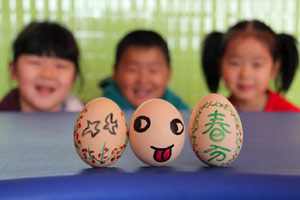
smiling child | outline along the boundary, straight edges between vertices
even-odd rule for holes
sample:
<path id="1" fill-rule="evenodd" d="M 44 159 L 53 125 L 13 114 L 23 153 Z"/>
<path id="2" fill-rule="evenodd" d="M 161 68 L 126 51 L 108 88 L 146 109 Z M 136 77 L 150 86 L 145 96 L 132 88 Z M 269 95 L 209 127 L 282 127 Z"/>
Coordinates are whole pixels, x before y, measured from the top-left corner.
<path id="1" fill-rule="evenodd" d="M 79 62 L 78 64 L 79 52 L 75 39 L 70 31 L 58 24 L 46 22 L 32 22 L 19 34 L 13 44 L 14 57 L 10 64 L 10 71 L 12 80 L 18 81 L 18 87 L 9 92 L 0 103 L 0 110 L 29 112 L 34 111 L 79 111 L 83 108 L 80 101 L 69 94 L 74 84 L 76 77 L 80 75 Z"/>

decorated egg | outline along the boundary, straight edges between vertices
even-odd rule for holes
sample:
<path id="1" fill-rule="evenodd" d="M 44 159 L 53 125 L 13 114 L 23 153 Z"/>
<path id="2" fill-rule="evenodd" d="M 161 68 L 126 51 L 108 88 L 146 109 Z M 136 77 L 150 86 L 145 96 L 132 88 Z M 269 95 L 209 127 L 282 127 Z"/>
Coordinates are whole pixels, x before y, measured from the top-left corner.
<path id="1" fill-rule="evenodd" d="M 184 121 L 180 113 L 173 105 L 166 101 L 161 99 L 151 99 L 140 105 L 134 113 L 131 120 L 129 131 L 129 137 L 130 145 L 134 153 L 140 160 L 149 165 L 156 166 L 163 166 L 175 160 L 182 151 L 185 141 L 185 128 Z"/>
<path id="2" fill-rule="evenodd" d="M 235 108 L 224 96 L 217 94 L 209 94 L 204 97 L 198 102 L 193 111 L 190 118 L 189 129 L 189 139 L 193 150 L 199 159 L 208 165 L 217 166 L 226 166 L 236 159 L 241 149 L 243 140 L 243 134 L 241 120 Z"/>
<path id="3" fill-rule="evenodd" d="M 128 137 L 128 131 L 126 121 L 123 113 L 117 104 L 111 100 L 106 98 L 96 98 L 88 103 L 77 117 L 74 128 L 74 140 L 75 148 L 78 154 L 83 161 L 90 165 L 94 167 L 105 167 L 110 165 L 117 161 L 120 157 L 124 151 L 127 143 Z"/>

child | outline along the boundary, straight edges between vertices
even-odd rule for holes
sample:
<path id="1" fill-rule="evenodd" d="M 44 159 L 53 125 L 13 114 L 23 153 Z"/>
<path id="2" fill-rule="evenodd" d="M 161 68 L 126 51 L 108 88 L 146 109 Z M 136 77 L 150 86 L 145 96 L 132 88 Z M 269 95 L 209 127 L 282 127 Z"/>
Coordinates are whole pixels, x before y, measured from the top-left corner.
<path id="1" fill-rule="evenodd" d="M 74 84 L 76 77 L 80 75 L 79 62 L 78 64 L 79 55 L 79 51 L 75 40 L 71 32 L 65 28 L 55 23 L 43 22 L 32 22 L 20 33 L 14 42 L 13 47 L 13 60 L 10 64 L 11 79 L 18 81 L 18 88 L 11 90 L 0 103 L 0 110 L 13 111 L 22 111 L 26 112 L 35 111 L 79 111 L 83 108 L 81 102 L 74 97 L 68 95 Z"/>
<path id="2" fill-rule="evenodd" d="M 138 30 L 130 33 L 123 38 L 119 43 L 117 47 L 114 69 L 114 74 L 113 79 L 109 79 L 102 82 L 100 86 L 103 88 L 103 96 L 111 99 L 117 103 L 122 109 L 134 109 L 136 108 L 145 101 L 154 98 L 161 98 L 173 104 L 177 109 L 184 110 L 188 110 L 187 105 L 167 87 L 171 75 L 171 71 L 169 51 L 166 43 L 162 37 L 158 34 L 156 32 L 143 30 Z"/>
<path id="3" fill-rule="evenodd" d="M 231 93 L 229 99 L 238 110 L 245 111 L 300 111 L 298 107 L 294 106 L 277 93 L 287 91 L 291 84 L 298 65 L 298 53 L 295 39 L 291 36 L 284 34 L 276 34 L 265 24 L 256 20 L 251 21 L 243 21 L 230 28 L 226 34 L 214 32 L 207 36 L 203 44 L 202 63 L 203 69 L 210 92 L 217 92 L 220 77 L 223 78 L 227 87 Z M 269 89 L 269 84 L 272 79 L 275 79 L 275 85 L 277 92 L 274 92 Z"/>

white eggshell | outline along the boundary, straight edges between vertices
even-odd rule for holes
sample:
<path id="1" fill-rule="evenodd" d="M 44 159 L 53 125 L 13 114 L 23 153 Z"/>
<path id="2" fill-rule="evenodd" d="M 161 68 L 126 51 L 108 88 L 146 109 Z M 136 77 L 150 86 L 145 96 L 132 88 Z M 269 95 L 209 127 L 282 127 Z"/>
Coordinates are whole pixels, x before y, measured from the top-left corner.
<path id="1" fill-rule="evenodd" d="M 106 98 L 96 98 L 88 103 L 83 109 L 81 113 L 77 117 L 74 128 L 74 142 L 75 148 L 78 154 L 83 161 L 90 165 L 94 167 L 105 167 L 110 165 L 117 161 L 120 157 L 124 151 L 127 143 L 128 137 L 128 131 L 126 121 L 123 113 L 117 104 L 111 100 Z"/>
<path id="2" fill-rule="evenodd" d="M 129 131 L 129 139 L 131 147 L 134 153 L 140 160 L 149 165 L 156 166 L 163 166 L 175 160 L 182 151 L 185 141 L 185 128 L 184 121 L 180 113 L 173 105 L 166 101 L 161 99 L 152 99 L 145 102 L 139 106 L 133 115 L 131 121 Z"/>
<path id="3" fill-rule="evenodd" d="M 236 159 L 241 149 L 243 140 L 243 135 L 242 126 L 239 115 L 234 107 L 224 96 L 217 94 L 208 94 L 199 101 L 195 107 L 191 115 L 189 127 L 189 137 L 192 148 L 195 153 L 200 160 L 209 165 L 218 166 L 226 166 Z"/>

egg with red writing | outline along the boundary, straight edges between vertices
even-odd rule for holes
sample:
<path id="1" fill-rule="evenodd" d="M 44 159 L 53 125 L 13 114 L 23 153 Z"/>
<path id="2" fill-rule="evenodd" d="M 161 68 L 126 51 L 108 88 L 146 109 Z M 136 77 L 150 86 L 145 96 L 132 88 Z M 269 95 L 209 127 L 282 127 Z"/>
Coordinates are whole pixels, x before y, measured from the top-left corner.
<path id="1" fill-rule="evenodd" d="M 134 153 L 140 160 L 149 165 L 156 166 L 162 166 L 174 161 L 178 157 L 182 150 L 185 142 L 185 127 L 183 119 L 179 111 L 170 103 L 161 99 L 152 99 L 141 104 L 133 114 L 129 128 L 129 137 L 130 145 Z"/>
<path id="2" fill-rule="evenodd" d="M 109 99 L 100 97 L 92 100 L 86 105 L 78 116 L 75 123 L 74 128 L 74 142 L 75 148 L 80 158 L 85 162 L 90 165 L 94 167 L 105 167 L 110 165 L 117 161 L 120 157 L 124 151 L 127 144 L 128 136 L 128 131 L 126 122 L 124 114 L 116 103 Z"/>
<path id="3" fill-rule="evenodd" d="M 217 94 L 208 94 L 199 101 L 193 110 L 190 118 L 189 129 L 189 139 L 194 152 L 200 160 L 209 165 L 216 166 L 227 166 L 236 159 L 240 152 L 243 140 L 243 132 L 240 118 L 234 106 L 224 96 Z"/>

